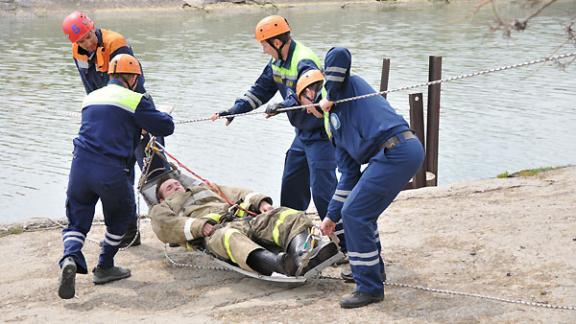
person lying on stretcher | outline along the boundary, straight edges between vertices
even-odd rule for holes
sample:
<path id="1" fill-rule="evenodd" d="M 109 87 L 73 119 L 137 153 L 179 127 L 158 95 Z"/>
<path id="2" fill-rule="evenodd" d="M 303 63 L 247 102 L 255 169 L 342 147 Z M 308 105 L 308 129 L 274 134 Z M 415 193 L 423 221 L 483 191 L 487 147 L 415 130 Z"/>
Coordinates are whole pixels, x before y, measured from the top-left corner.
<path id="1" fill-rule="evenodd" d="M 270 197 L 241 188 L 214 185 L 212 189 L 206 184 L 193 185 L 186 188 L 177 180 L 165 175 L 158 182 L 156 188 L 156 197 L 159 202 L 150 211 L 153 230 L 159 239 L 165 243 L 174 243 L 183 245 L 187 242 L 200 239 L 204 247 L 210 252 L 220 258 L 236 264 L 242 269 L 256 272 L 265 275 L 270 275 L 275 272 L 290 276 L 300 276 L 312 270 L 338 253 L 337 245 L 328 240 L 318 240 L 315 247 L 310 246 L 309 234 L 313 225 L 311 220 L 303 212 L 284 207 L 274 208 Z M 283 252 L 275 254 L 262 246 L 275 246 Z M 242 202 L 232 206 L 225 200 Z"/>

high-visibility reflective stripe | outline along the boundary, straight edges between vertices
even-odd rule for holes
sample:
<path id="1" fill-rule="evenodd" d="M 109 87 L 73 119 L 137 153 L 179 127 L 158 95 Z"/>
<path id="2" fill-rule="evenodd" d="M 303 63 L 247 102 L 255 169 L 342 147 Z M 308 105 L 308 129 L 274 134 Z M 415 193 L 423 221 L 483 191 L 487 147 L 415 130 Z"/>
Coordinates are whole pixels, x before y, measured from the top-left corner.
<path id="1" fill-rule="evenodd" d="M 192 218 L 188 218 L 185 223 L 184 226 L 183 230 L 187 241 L 190 241 L 194 239 L 194 235 L 193 237 L 191 230 L 192 223 L 196 220 Z"/>
<path id="2" fill-rule="evenodd" d="M 346 196 L 352 192 L 349 190 L 337 190 L 339 189 L 335 190 L 335 194 L 343 196 Z"/>
<path id="3" fill-rule="evenodd" d="M 76 62 L 79 68 L 84 69 L 88 69 L 90 67 L 90 63 L 87 61 L 80 60 L 76 60 Z"/>
<path id="4" fill-rule="evenodd" d="M 330 126 L 330 113 L 328 112 L 323 112 L 324 120 L 324 125 L 325 131 L 329 139 L 332 139 L 332 134 Z"/>
<path id="5" fill-rule="evenodd" d="M 379 264 L 379 259 L 374 259 L 376 260 L 366 261 L 361 261 L 353 260 L 349 260 L 350 265 L 359 266 L 373 266 Z"/>
<path id="6" fill-rule="evenodd" d="M 344 229 L 337 231 L 334 232 L 335 236 L 336 235 L 344 234 Z"/>
<path id="7" fill-rule="evenodd" d="M 246 211 L 244 210 L 248 210 L 250 206 L 250 203 L 246 202 L 242 202 L 239 206 L 241 208 L 238 208 L 235 214 L 235 217 L 241 218 L 245 216 L 246 215 Z"/>
<path id="8" fill-rule="evenodd" d="M 117 246 L 122 242 L 120 241 L 113 241 L 106 237 L 104 238 L 104 242 L 111 246 Z"/>
<path id="9" fill-rule="evenodd" d="M 208 219 L 215 221 L 216 223 L 220 222 L 220 220 L 222 216 L 219 214 L 213 213 L 209 213 L 201 218 Z"/>
<path id="10" fill-rule="evenodd" d="M 137 93 L 121 86 L 114 84 L 112 84 L 94 91 L 84 98 L 82 108 L 93 105 L 112 105 L 126 110 L 130 112 L 134 112 L 144 94 Z"/>
<path id="11" fill-rule="evenodd" d="M 334 200 L 341 202 L 346 202 L 347 198 L 342 197 L 335 195 L 331 198 Z"/>
<path id="12" fill-rule="evenodd" d="M 374 251 L 362 253 L 356 252 L 348 252 L 348 256 L 351 257 L 366 258 L 370 258 L 378 255 L 378 251 L 376 250 Z"/>
<path id="13" fill-rule="evenodd" d="M 252 108 L 252 109 L 256 109 L 258 107 L 256 103 L 253 99 L 245 94 L 243 94 L 245 95 L 241 98 L 238 99 L 244 100 L 248 102 Z"/>
<path id="14" fill-rule="evenodd" d="M 328 81 L 339 82 L 343 82 L 345 79 L 345 77 L 340 77 L 328 75 L 324 78 Z"/>
<path id="15" fill-rule="evenodd" d="M 116 240 L 120 240 L 125 236 L 123 235 L 115 235 L 110 233 L 106 231 L 105 234 L 105 235 L 111 239 Z"/>
<path id="16" fill-rule="evenodd" d="M 252 93 L 249 91 L 248 90 L 245 94 L 245 96 L 249 98 L 253 101 L 255 105 L 260 106 L 262 105 L 262 101 Z"/>
<path id="17" fill-rule="evenodd" d="M 84 244 L 84 240 L 81 239 L 76 237 L 68 237 L 63 240 L 64 243 L 68 241 L 77 241 L 81 243 L 82 245 Z"/>
<path id="18" fill-rule="evenodd" d="M 232 262 L 237 263 L 237 262 L 234 257 L 233 258 L 232 251 L 230 245 L 230 239 L 233 233 L 240 233 L 240 231 L 236 229 L 226 229 L 226 231 L 224 235 L 224 243 L 227 254 Z"/>
<path id="19" fill-rule="evenodd" d="M 306 47 L 295 41 L 295 47 L 290 63 L 290 70 L 273 64 L 278 62 L 278 60 L 274 60 L 271 64 L 272 70 L 275 77 L 276 82 L 284 84 L 293 90 L 295 90 L 296 83 L 298 76 L 298 63 L 302 60 L 310 60 L 314 62 L 319 69 L 321 66 L 320 60 L 313 51 Z"/>
<path id="20" fill-rule="evenodd" d="M 63 236 L 64 238 L 68 236 L 77 236 L 82 238 L 85 239 L 85 235 L 83 233 L 75 231 L 70 231 L 63 234 Z"/>
<path id="21" fill-rule="evenodd" d="M 291 209 L 287 209 L 289 210 L 282 211 L 279 215 L 274 227 L 273 232 L 273 239 L 276 244 L 276 245 L 281 246 L 280 241 L 280 234 L 279 227 L 284 223 L 286 218 L 291 215 L 299 213 L 299 211 Z"/>
<path id="22" fill-rule="evenodd" d="M 341 73 L 345 74 L 347 72 L 347 68 L 343 68 L 334 66 L 332 66 L 325 69 L 325 72 L 334 72 Z"/>

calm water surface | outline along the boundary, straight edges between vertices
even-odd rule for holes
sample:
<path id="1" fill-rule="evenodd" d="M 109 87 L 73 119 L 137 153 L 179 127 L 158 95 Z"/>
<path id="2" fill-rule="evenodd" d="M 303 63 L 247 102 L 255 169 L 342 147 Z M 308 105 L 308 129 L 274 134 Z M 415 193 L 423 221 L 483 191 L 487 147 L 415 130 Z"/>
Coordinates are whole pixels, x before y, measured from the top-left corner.
<path id="1" fill-rule="evenodd" d="M 280 11 L 290 20 L 295 38 L 315 50 L 321 58 L 334 45 L 349 47 L 353 55 L 353 72 L 361 75 L 377 88 L 379 84 L 381 59 L 388 56 L 392 61 L 389 89 L 426 81 L 428 55 L 443 55 L 443 76 L 448 77 L 499 66 L 518 63 L 548 55 L 564 40 L 563 25 L 576 10 L 576 1 L 567 1 L 546 11 L 533 22 L 530 29 L 509 39 L 487 31 L 492 19 L 488 12 L 469 18 L 473 4 L 428 5 L 407 4 L 310 10 L 288 9 Z M 70 56 L 70 46 L 61 33 L 59 17 L 30 19 L 1 18 L 0 28 L 0 222 L 12 222 L 34 217 L 64 218 L 64 201 L 73 140 L 79 127 L 79 118 L 70 114 L 79 111 L 84 91 Z M 507 170 L 574 163 L 576 159 L 576 81 L 574 64 L 563 70 L 549 64 L 523 68 L 443 85 L 441 103 L 439 181 L 442 185 L 464 180 L 490 177 Z M 126 35 L 144 66 L 147 88 L 157 102 L 176 106 L 175 121 L 209 116 L 213 112 L 226 109 L 252 84 L 268 60 L 252 37 L 253 28 L 257 21 L 272 11 L 245 14 L 159 13 L 154 15 L 130 14 L 116 15 L 92 14 L 98 25 Z M 227 128 L 222 121 L 178 125 L 175 134 L 167 139 L 168 149 L 200 174 L 218 183 L 246 186 L 269 193 L 278 201 L 284 153 L 293 139 L 293 131 L 284 115 L 267 120 L 259 115 L 238 118 Z M 408 117 L 408 93 L 392 93 L 388 98 L 399 112 Z"/>

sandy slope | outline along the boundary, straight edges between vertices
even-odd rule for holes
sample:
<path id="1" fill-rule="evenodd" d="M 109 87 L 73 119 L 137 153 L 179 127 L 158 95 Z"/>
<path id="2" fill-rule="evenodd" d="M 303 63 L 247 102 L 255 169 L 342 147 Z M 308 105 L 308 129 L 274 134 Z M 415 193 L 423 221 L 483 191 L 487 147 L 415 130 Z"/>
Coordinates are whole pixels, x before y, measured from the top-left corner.
<path id="1" fill-rule="evenodd" d="M 154 238 L 148 222 L 143 223 L 143 245 L 120 253 L 116 262 L 134 270 L 131 278 L 115 283 L 96 287 L 91 282 L 91 276 L 79 276 L 77 283 L 77 298 L 67 301 L 59 300 L 56 294 L 58 270 L 56 262 L 61 252 L 60 232 L 56 230 L 9 235 L 0 239 L 0 321 L 53 322 L 66 320 L 107 323 L 125 321 L 172 322 L 355 322 L 467 323 L 522 322 L 576 323 L 576 311 L 546 309 L 469 297 L 445 295 L 407 288 L 387 287 L 384 303 L 355 310 L 342 310 L 336 305 L 340 296 L 352 289 L 352 285 L 333 280 L 315 280 L 303 286 L 291 287 L 261 282 L 228 272 L 184 269 L 171 267 L 164 260 L 162 244 Z M 576 166 L 526 178 L 492 179 L 440 188 L 429 188 L 403 193 L 381 218 L 380 230 L 390 281 L 472 293 L 560 305 L 576 305 Z M 91 266 L 97 260 L 98 247 L 90 242 L 85 248 Z M 102 236 L 103 226 L 94 226 L 90 238 L 97 240 Z M 337 275 L 338 269 L 329 269 L 326 274 Z M 190 262 L 185 256 L 177 255 L 179 260 Z M 197 264 L 210 265 L 201 259 Z"/>

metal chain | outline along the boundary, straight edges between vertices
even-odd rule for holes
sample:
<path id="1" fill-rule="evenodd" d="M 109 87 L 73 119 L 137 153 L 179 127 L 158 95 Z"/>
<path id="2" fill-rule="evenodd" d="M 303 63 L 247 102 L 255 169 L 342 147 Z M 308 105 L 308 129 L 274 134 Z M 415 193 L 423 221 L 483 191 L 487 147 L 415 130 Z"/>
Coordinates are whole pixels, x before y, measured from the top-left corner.
<path id="1" fill-rule="evenodd" d="M 223 266 L 202 266 L 189 263 L 182 263 L 176 262 L 168 253 L 168 249 L 167 251 L 168 244 L 165 244 L 164 249 L 164 254 L 166 258 L 171 265 L 175 267 L 184 268 L 191 268 L 197 270 L 203 270 L 226 271 L 233 271 Z M 192 251 L 194 252 L 189 252 L 192 256 L 196 255 L 201 256 L 206 256 L 206 254 L 196 251 Z"/>
<path id="2" fill-rule="evenodd" d="M 516 64 L 498 67 L 485 70 L 456 76 L 444 79 L 436 80 L 418 84 L 398 88 L 394 89 L 371 93 L 359 96 L 341 99 L 341 100 L 334 101 L 335 104 L 364 99 L 369 97 L 397 92 L 410 90 L 418 88 L 450 82 L 502 71 L 538 64 L 553 61 L 557 61 L 566 58 L 576 56 L 576 52 L 572 52 L 563 54 L 536 59 Z M 319 107 L 319 104 L 310 104 L 278 109 L 278 112 L 284 112 L 312 107 Z M 218 117 L 218 119 L 229 118 L 260 114 L 265 114 L 265 112 L 257 111 L 253 111 L 251 112 L 227 115 L 227 116 Z M 209 118 L 199 118 L 180 121 L 176 121 L 175 124 L 185 124 L 212 120 Z"/>
<path id="3" fill-rule="evenodd" d="M 424 291 L 449 295 L 471 297 L 507 303 L 524 305 L 528 306 L 545 308 L 550 309 L 567 310 L 576 311 L 576 306 L 555 305 L 551 304 L 511 299 L 491 296 L 457 291 L 440 289 L 395 282 L 385 281 L 383 285 L 388 286 L 402 288 L 407 288 Z M 344 279 L 337 277 L 327 275 L 323 275 L 318 278 L 321 279 L 325 279 L 343 281 Z"/>

